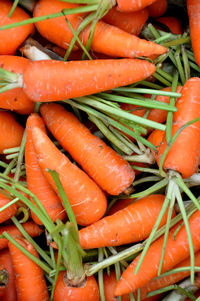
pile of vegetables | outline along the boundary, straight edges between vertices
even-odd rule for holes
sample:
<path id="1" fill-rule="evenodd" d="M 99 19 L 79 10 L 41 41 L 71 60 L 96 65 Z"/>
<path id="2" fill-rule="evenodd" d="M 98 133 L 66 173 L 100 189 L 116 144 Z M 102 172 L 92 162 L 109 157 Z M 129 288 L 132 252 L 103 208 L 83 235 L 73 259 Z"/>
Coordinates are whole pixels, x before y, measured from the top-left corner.
<path id="1" fill-rule="evenodd" d="M 200 0 L 39 0 L 0 0 L 0 210 L 0 301 L 17 301 L 74 300 L 78 301 L 151 300 L 200 300 L 200 201 L 199 189 L 200 181 L 199 165 L 200 160 Z"/>

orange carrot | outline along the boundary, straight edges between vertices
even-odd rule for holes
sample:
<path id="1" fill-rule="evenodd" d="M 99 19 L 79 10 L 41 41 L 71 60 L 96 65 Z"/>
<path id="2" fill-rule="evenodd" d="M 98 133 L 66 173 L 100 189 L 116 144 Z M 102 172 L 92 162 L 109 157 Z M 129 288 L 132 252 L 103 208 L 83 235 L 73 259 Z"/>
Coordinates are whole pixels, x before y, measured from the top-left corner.
<path id="1" fill-rule="evenodd" d="M 188 0 L 186 1 L 187 5 L 187 8 L 189 19 L 190 35 L 195 58 L 198 65 L 200 66 L 200 63 L 199 40 L 198 38 L 200 34 L 200 17 L 199 19 L 200 11 L 200 2 L 197 0 Z"/>
<path id="2" fill-rule="evenodd" d="M 34 104 L 26 95 L 23 91 L 22 88 L 14 88 L 16 89 L 9 90 L 0 94 L 0 108 L 4 109 L 13 110 L 17 111 L 20 114 L 28 114 L 34 111 Z M 0 58 L 0 67 L 5 69 L 9 71 L 12 71 L 18 73 L 23 73 L 25 69 L 29 63 L 29 60 L 22 57 L 13 56 L 9 55 L 1 55 Z"/>
<path id="3" fill-rule="evenodd" d="M 0 251 L 0 264 L 3 264 L 8 272 L 9 274 L 9 278 L 8 285 L 5 291 L 4 290 L 4 295 L 0 297 L 0 301 L 16 301 L 17 299 L 16 288 L 15 281 L 15 277 L 13 268 L 10 254 L 8 250 L 9 249 L 5 249 Z"/>
<path id="4" fill-rule="evenodd" d="M 59 104 L 52 103 L 50 104 L 46 104 L 41 107 L 41 114 L 48 128 L 63 147 L 65 149 L 69 152 L 75 161 L 80 164 L 85 171 L 101 188 L 110 194 L 117 195 L 129 187 L 132 183 L 135 176 L 133 170 L 127 162 L 113 150 L 109 147 L 99 138 L 91 134 L 89 130 L 71 113 L 67 111 Z"/>
<path id="5" fill-rule="evenodd" d="M 5 209 L 1 212 L 0 213 L 0 223 L 4 222 L 4 221 L 8 220 L 13 216 L 15 215 L 17 211 L 17 207 L 16 204 L 14 204 L 10 206 L 6 209 Z M 6 205 L 9 204 L 10 200 L 2 194 L 0 192 L 0 208 L 1 208 Z"/>
<path id="6" fill-rule="evenodd" d="M 103 18 L 104 21 L 109 24 L 117 27 L 123 30 L 124 31 L 137 36 L 139 35 L 142 28 L 146 22 L 149 16 L 148 9 L 144 9 L 139 11 L 133 12 L 121 12 L 116 9 L 116 7 L 113 7 Z"/>
<path id="7" fill-rule="evenodd" d="M 35 263 L 25 255 L 15 246 L 9 241 L 8 245 L 13 265 L 13 267 L 16 277 L 15 277 L 17 292 L 17 299 L 23 301 L 27 300 L 31 301 L 48 301 L 49 299 L 48 291 L 43 272 L 41 268 Z M 21 237 L 15 236 L 14 239 L 30 253 L 39 259 L 37 252 L 31 244 L 31 243 Z"/>
<path id="8" fill-rule="evenodd" d="M 168 5 L 168 4 L 167 0 L 158 0 L 156 1 L 148 7 L 149 13 L 149 14 L 152 18 L 156 18 L 161 16 L 166 12 Z"/>
<path id="9" fill-rule="evenodd" d="M 87 278 L 86 278 L 81 285 L 77 287 L 75 286 L 71 286 L 70 284 L 65 277 L 65 271 L 61 272 L 60 271 L 56 284 L 53 299 L 53 301 L 67 300 L 70 301 L 99 301 L 100 299 L 99 295 L 99 291 L 97 283 L 94 277 L 95 276 L 91 276 Z"/>
<path id="10" fill-rule="evenodd" d="M 199 162 L 200 144 L 200 121 L 199 121 L 185 128 L 179 135 L 167 154 L 163 167 L 166 170 L 175 170 L 181 174 L 183 178 L 187 178 L 193 175 L 196 171 L 198 167 Z M 200 116 L 200 104 L 199 100 L 200 78 L 190 78 L 183 87 L 182 92 L 182 96 L 178 100 L 176 104 L 177 112 L 174 113 L 173 117 L 172 136 L 176 133 L 178 129 L 186 123 Z M 160 147 L 158 154 L 158 159 L 159 161 L 166 147 L 166 141 L 165 136 Z"/>
<path id="11" fill-rule="evenodd" d="M 17 49 L 24 40 L 34 31 L 34 27 L 33 24 L 27 24 L 29 25 L 25 25 L 18 27 L 1 31 L 0 32 L 0 40 L 3 41 L 0 45 L 0 54 L 10 54 L 8 55 L 15 54 L 15 53 Z M 0 0 L 0 27 L 4 25 L 7 25 L 13 23 L 22 21 L 30 18 L 28 14 L 24 12 L 22 8 L 16 7 L 16 8 L 12 16 L 13 17 L 8 17 L 9 12 L 11 9 L 13 4 L 11 1 L 7 0 Z"/>
<path id="12" fill-rule="evenodd" d="M 107 24 L 102 21 L 98 21 L 96 26 L 91 46 L 91 49 L 97 52 L 106 54 L 115 57 L 124 57 L 133 58 L 137 56 L 142 56 L 159 55 L 164 53 L 168 50 L 164 47 L 155 43 L 143 40 L 124 31 L 114 26 Z M 63 48 L 67 49 L 73 37 L 73 34 L 66 21 L 64 16 L 58 18 L 37 22 L 36 26 L 41 35 L 51 42 Z M 66 8 L 73 8 L 78 7 L 78 5 L 70 3 L 58 1 L 59 0 L 41 0 L 36 3 L 34 13 L 34 17 L 36 17 L 48 14 L 59 12 Z M 72 15 L 68 15 L 67 17 L 73 28 L 76 31 L 86 14 L 74 14 Z M 81 32 L 79 37 L 85 46 L 88 39 L 90 29 L 90 25 Z"/>
<path id="13" fill-rule="evenodd" d="M 117 296 L 128 293 L 133 292 L 140 288 L 144 286 L 155 277 L 157 276 L 161 253 L 162 253 L 163 241 L 164 237 L 163 236 L 152 243 L 147 252 L 137 274 L 135 276 L 134 272 L 139 259 L 140 255 L 132 262 L 122 275 L 116 287 L 115 291 L 115 295 Z M 165 253 L 164 261 L 163 262 L 162 273 L 172 268 L 178 264 L 182 261 L 188 258 L 190 253 L 188 239 L 186 232 L 185 226 L 182 226 L 178 232 L 175 240 L 172 236 L 181 222 L 170 230 L 166 246 Z M 200 213 L 198 210 L 192 214 L 188 221 L 189 223 L 192 238 L 193 242 L 194 252 L 200 251 L 200 239 L 199 241 L 200 232 L 199 221 L 200 217 Z"/>
<path id="14" fill-rule="evenodd" d="M 26 169 L 27 185 L 29 190 L 35 194 L 42 204 L 52 220 L 55 221 L 58 219 L 63 220 L 65 216 L 65 212 L 63 208 L 60 200 L 48 182 L 43 174 L 37 161 L 37 157 L 34 148 L 32 140 L 31 133 L 32 129 L 36 126 L 42 130 L 42 131 L 46 132 L 44 124 L 42 120 L 38 115 L 34 113 L 28 117 L 26 126 L 27 132 L 27 136 L 25 148 L 25 159 Z M 38 224 L 42 224 L 37 215 L 31 212 L 33 220 Z"/>
<path id="15" fill-rule="evenodd" d="M 104 193 L 100 189 L 85 173 L 74 164 L 70 162 L 68 158 L 58 150 L 45 133 L 35 126 L 32 131 L 32 138 L 35 150 L 37 154 L 38 162 L 42 171 L 47 178 L 50 183 L 57 192 L 54 181 L 51 176 L 46 170 L 48 168 L 57 171 L 60 177 L 60 179 L 73 210 L 78 224 L 83 225 L 88 225 L 100 219 L 104 214 L 106 209 L 107 203 Z"/>
<path id="16" fill-rule="evenodd" d="M 31 237 L 35 237 L 41 234 L 42 232 L 42 230 L 33 222 L 27 222 L 23 224 L 22 224 L 25 230 Z M 19 235 L 22 233 L 15 227 L 17 226 L 11 225 L 7 225 L 5 226 L 1 226 L 0 229 L 0 234 L 1 236 L 3 232 L 6 232 L 10 234 L 12 236 Z M 8 240 L 4 238 L 0 238 L 0 251 L 8 246 Z"/>
<path id="17" fill-rule="evenodd" d="M 134 202 L 135 199 L 131 198 L 129 199 L 121 199 L 117 200 L 114 204 L 109 210 L 107 214 L 108 215 L 112 215 L 120 210 L 125 208 Z"/>
<path id="18" fill-rule="evenodd" d="M 121 11 L 137 11 L 142 9 L 150 5 L 156 1 L 157 0 L 117 0 L 118 9 Z"/>
<path id="19" fill-rule="evenodd" d="M 165 17 L 161 17 L 155 20 L 167 26 L 172 33 L 177 34 L 182 34 L 181 22 L 180 21 L 178 18 L 171 16 L 163 16 Z"/>
<path id="20" fill-rule="evenodd" d="M 164 136 L 164 132 L 160 130 L 156 130 L 158 129 L 155 130 L 149 135 L 148 140 L 149 141 L 155 146 L 156 146 L 157 151 L 156 152 L 152 150 L 151 151 L 154 155 L 156 162 L 158 159 L 158 151 L 161 144 Z"/>
<path id="21" fill-rule="evenodd" d="M 24 130 L 24 128 L 17 122 L 12 114 L 12 113 L 1 111 L 0 112 L 0 154 L 2 154 L 4 149 L 13 148 L 11 147 L 16 147 L 20 146 Z"/>
<path id="22" fill-rule="evenodd" d="M 80 243 L 83 249 L 89 249 L 102 247 L 107 246 L 115 246 L 141 241 L 147 238 L 151 232 L 162 207 L 165 197 L 164 195 L 150 195 L 145 197 L 134 202 L 134 203 L 115 213 L 113 215 L 107 216 L 93 224 L 80 230 L 79 233 Z M 164 225 L 167 219 L 167 212 L 165 212 L 160 226 Z M 176 214 L 173 212 L 173 216 Z"/>

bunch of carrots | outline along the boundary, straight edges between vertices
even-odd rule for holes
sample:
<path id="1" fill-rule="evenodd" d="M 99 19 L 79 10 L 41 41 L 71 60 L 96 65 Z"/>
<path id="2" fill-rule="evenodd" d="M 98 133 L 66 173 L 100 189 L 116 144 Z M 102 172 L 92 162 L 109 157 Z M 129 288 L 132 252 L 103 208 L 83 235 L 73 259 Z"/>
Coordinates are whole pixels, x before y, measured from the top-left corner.
<path id="1" fill-rule="evenodd" d="M 200 0 L 171 1 L 165 0 L 0 0 L 0 224 L 0 301 L 54 301 L 69 300 L 82 301 L 199 300 L 200 292 L 200 172 L 200 40 Z"/>

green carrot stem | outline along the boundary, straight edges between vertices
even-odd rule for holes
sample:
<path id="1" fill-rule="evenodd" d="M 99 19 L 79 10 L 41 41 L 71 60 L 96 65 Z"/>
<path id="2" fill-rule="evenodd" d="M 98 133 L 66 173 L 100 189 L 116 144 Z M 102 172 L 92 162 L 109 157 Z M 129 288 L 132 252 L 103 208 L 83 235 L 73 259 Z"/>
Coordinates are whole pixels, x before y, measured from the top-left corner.
<path id="1" fill-rule="evenodd" d="M 190 73 L 190 67 L 188 58 L 187 53 L 185 49 L 184 45 L 181 45 L 181 51 L 183 63 L 184 71 L 185 75 L 185 79 L 186 81 L 189 80 L 190 76 L 191 78 Z"/>
<path id="2" fill-rule="evenodd" d="M 155 39 L 159 39 L 160 38 L 160 34 L 159 33 L 151 23 L 149 23 L 148 26 L 148 28 L 152 34 L 155 38 Z"/>
<path id="3" fill-rule="evenodd" d="M 200 72 L 200 67 L 195 64 L 196 63 L 189 62 L 189 64 L 191 67 L 193 69 L 198 72 Z"/>
<path id="4" fill-rule="evenodd" d="M 163 88 L 163 87 L 157 84 L 147 81 L 143 80 L 145 81 L 141 81 L 140 84 L 153 89 L 157 89 L 158 90 Z"/>
<path id="5" fill-rule="evenodd" d="M 177 69 L 177 63 L 174 56 L 174 52 L 171 50 L 169 54 L 169 57 L 172 62 Z"/>
<path id="6" fill-rule="evenodd" d="M 1 80 L 3 79 L 4 81 L 9 83 L 14 84 L 18 83 L 19 78 L 19 74 L 17 74 L 13 72 L 8 71 L 2 68 L 0 68 L 0 76 Z"/>
<path id="7" fill-rule="evenodd" d="M 54 281 L 52 285 L 51 292 L 50 300 L 53 300 L 53 297 L 56 284 L 57 280 L 60 270 L 62 257 L 63 247 L 60 239 L 57 240 L 58 251 L 58 255 L 56 265 L 56 269 L 55 274 Z M 51 277 L 51 274 L 50 275 Z"/>
<path id="8" fill-rule="evenodd" d="M 150 297 L 154 296 L 158 294 L 164 293 L 172 290 L 176 288 L 178 286 L 174 285 L 170 285 L 170 286 L 165 287 L 158 290 L 153 291 L 147 294 L 148 297 Z"/>
<path id="9" fill-rule="evenodd" d="M 170 38 L 171 38 L 171 34 L 169 33 L 167 33 L 167 34 L 160 37 L 154 40 L 155 41 L 153 42 L 158 44 Z"/>
<path id="10" fill-rule="evenodd" d="M 105 301 L 106 301 L 105 298 L 104 290 L 103 275 L 103 271 L 102 269 L 98 271 L 98 282 L 99 286 L 100 300 Z M 104 260 L 103 252 L 102 248 L 99 248 L 98 251 L 98 262 L 102 262 L 103 258 Z"/>
<path id="11" fill-rule="evenodd" d="M 176 273 L 190 271 L 191 269 L 191 267 L 189 266 L 187 267 L 183 267 L 172 269 L 164 273 L 158 277 L 154 278 L 156 279 L 160 278 Z M 198 266 L 194 266 L 195 273 L 196 272 L 200 272 L 200 267 Z"/>
<path id="12" fill-rule="evenodd" d="M 162 63 L 169 57 L 170 51 L 166 52 L 166 53 L 159 56 L 153 60 L 153 63 L 156 65 L 160 63 Z M 154 89 L 158 89 L 160 88 L 156 88 Z"/>
<path id="13" fill-rule="evenodd" d="M 133 187 L 143 183 L 152 182 L 156 182 L 161 180 L 161 178 L 157 176 L 148 176 L 150 177 L 145 177 L 138 180 L 135 180 L 132 184 Z"/>
<path id="14" fill-rule="evenodd" d="M 141 155 L 125 156 L 123 156 L 124 159 L 131 162 L 140 162 L 144 163 L 153 164 L 155 161 L 154 157 L 151 152 L 147 152 Z"/>
<path id="15" fill-rule="evenodd" d="M 175 39 L 171 41 L 164 43 L 162 43 L 162 46 L 167 47 L 178 46 L 184 44 L 188 44 L 190 41 L 190 37 L 180 37 L 182 38 Z"/>
<path id="16" fill-rule="evenodd" d="M 181 94 L 176 92 L 169 92 L 161 90 L 157 90 L 142 88 L 137 88 L 125 87 L 122 87 L 113 89 L 115 91 L 119 92 L 123 91 L 121 92 L 129 92 L 145 94 L 158 95 L 173 97 L 181 97 Z"/>
<path id="17" fill-rule="evenodd" d="M 21 143 L 20 148 L 18 155 L 17 163 L 16 167 L 16 171 L 14 177 L 14 181 L 18 181 L 20 176 L 22 162 L 23 160 L 25 148 L 26 138 L 26 130 L 25 130 L 23 135 Z"/>
<path id="18" fill-rule="evenodd" d="M 171 83 L 159 74 L 155 72 L 153 75 L 155 78 L 166 86 L 170 87 L 171 85 Z"/>
<path id="19" fill-rule="evenodd" d="M 12 147 L 14 148 L 4 149 L 3 152 L 4 154 L 8 154 L 12 153 L 19 152 L 20 148 L 21 147 Z"/>
<path id="20" fill-rule="evenodd" d="M 19 198 L 15 198 L 12 200 L 7 204 L 0 208 L 0 212 L 4 211 L 6 209 L 14 204 L 19 201 Z"/>
<path id="21" fill-rule="evenodd" d="M 181 49 L 180 46 L 178 47 L 177 48 L 174 56 L 177 64 L 177 66 L 181 80 L 182 84 L 184 85 L 186 81 L 186 80 L 183 67 L 182 64 L 180 56 Z"/>
<path id="22" fill-rule="evenodd" d="M 8 175 L 13 168 L 16 164 L 17 160 L 15 157 L 11 162 L 10 160 L 10 162 L 7 166 L 3 173 L 4 175 Z"/>
<path id="23" fill-rule="evenodd" d="M 168 73 L 161 69 L 162 68 L 157 67 L 156 70 L 156 72 L 162 76 L 163 77 L 170 82 L 174 81 L 173 80 L 173 77 Z"/>
<path id="24" fill-rule="evenodd" d="M 6 156 L 7 161 L 8 160 L 15 159 L 16 158 L 17 160 L 18 156 L 18 153 L 12 153 L 14 154 L 10 154 Z"/>
<path id="25" fill-rule="evenodd" d="M 29 211 L 26 207 L 22 206 L 17 209 L 17 213 L 14 215 L 17 217 L 22 214 L 23 214 L 23 219 L 22 217 L 19 221 L 20 223 L 24 223 L 27 222 L 30 216 L 30 212 Z"/>
<path id="26" fill-rule="evenodd" d="M 164 178 L 166 179 L 164 179 L 157 183 L 153 185 L 149 188 L 141 192 L 133 194 L 130 195 L 129 198 L 135 198 L 144 197 L 154 193 L 155 192 L 166 186 L 168 182 L 168 179 Z"/>
<path id="27" fill-rule="evenodd" d="M 154 169 L 150 168 L 142 167 L 134 165 L 132 165 L 133 169 L 143 172 L 151 173 L 156 175 L 159 176 L 160 176 L 159 170 L 158 169 Z"/>
<path id="28" fill-rule="evenodd" d="M 8 15 L 9 19 L 12 15 L 19 2 L 19 0 L 15 0 L 9 13 Z"/>
<path id="29" fill-rule="evenodd" d="M 96 19 L 92 21 L 90 28 L 90 30 L 87 42 L 86 43 L 86 47 L 87 51 L 90 51 L 94 35 L 96 27 L 98 20 L 98 18 L 94 18 Z M 82 58 L 82 60 L 84 60 L 86 56 L 85 53 L 83 53 Z"/>

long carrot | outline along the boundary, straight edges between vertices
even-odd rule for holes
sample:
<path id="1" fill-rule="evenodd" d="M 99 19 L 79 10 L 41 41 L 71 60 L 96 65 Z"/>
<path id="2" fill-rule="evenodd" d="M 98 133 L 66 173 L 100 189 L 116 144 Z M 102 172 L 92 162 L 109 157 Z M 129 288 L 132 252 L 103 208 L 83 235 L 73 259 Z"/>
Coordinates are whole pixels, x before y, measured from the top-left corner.
<path id="1" fill-rule="evenodd" d="M 63 208 L 60 200 L 48 182 L 43 174 L 37 161 L 37 157 L 34 148 L 32 140 L 31 133 L 32 129 L 36 126 L 42 130 L 42 131 L 46 132 L 44 123 L 40 116 L 34 113 L 28 117 L 26 125 L 27 132 L 27 136 L 25 148 L 25 159 L 26 173 L 27 183 L 28 189 L 34 193 L 43 205 L 50 217 L 54 222 L 57 219 L 63 220 L 65 216 L 65 212 Z M 32 217 L 34 221 L 38 224 L 42 224 L 37 215 L 32 212 Z"/>
<path id="2" fill-rule="evenodd" d="M 161 16 L 166 12 L 168 5 L 168 1 L 166 0 L 158 0 L 156 1 L 148 7 L 149 14 L 152 18 L 156 18 Z"/>
<path id="3" fill-rule="evenodd" d="M 200 34 L 200 20 L 199 16 L 200 12 L 200 2 L 197 0 L 188 0 L 186 1 L 187 5 L 187 8 L 189 19 L 190 35 L 195 58 L 198 65 L 200 66 L 200 60 L 199 43 L 199 39 L 197 38 Z"/>
<path id="4" fill-rule="evenodd" d="M 79 232 L 80 242 L 83 249 L 87 249 L 103 247 L 108 246 L 115 246 L 141 241 L 148 237 L 151 232 L 162 207 L 165 197 L 164 195 L 150 195 L 134 202 L 134 203 L 115 213 L 113 215 L 107 216 L 93 224 L 80 230 Z M 160 225 L 161 226 L 165 224 L 167 219 L 167 211 L 164 216 Z M 175 212 L 172 213 L 175 215 Z"/>
<path id="5" fill-rule="evenodd" d="M 117 0 L 118 9 L 121 11 L 137 11 L 142 9 L 150 5 L 156 1 L 157 0 Z"/>
<path id="6" fill-rule="evenodd" d="M 15 54 L 15 53 L 17 49 L 20 45 L 27 37 L 29 35 L 34 32 L 34 28 L 33 24 L 29 24 L 23 26 L 5 30 L 6 31 L 0 31 L 0 40 L 3 41 L 0 45 L 0 54 L 10 54 L 8 55 Z M 7 0 L 1 0 L 0 3 L 0 27 L 9 24 L 22 21 L 30 18 L 28 14 L 22 9 L 18 7 L 16 7 L 15 11 L 11 17 L 8 16 L 13 4 L 11 1 Z"/>
<path id="7" fill-rule="evenodd" d="M 4 149 L 20 146 L 24 130 L 24 129 L 15 119 L 13 114 L 8 112 L 0 111 L 0 154 L 2 154 Z"/>
<path id="8" fill-rule="evenodd" d="M 4 221 L 8 220 L 13 216 L 15 215 L 17 211 L 17 207 L 16 204 L 14 204 L 5 209 L 1 212 L 0 213 L 0 223 L 4 222 Z M 1 208 L 6 205 L 9 204 L 10 200 L 2 194 L 0 194 L 0 208 Z"/>
<path id="9" fill-rule="evenodd" d="M 199 121 L 185 128 L 179 135 L 169 151 L 167 155 L 163 165 L 164 169 L 169 170 L 175 170 L 181 174 L 183 178 L 187 178 L 193 175 L 197 169 L 199 164 L 200 142 L 200 121 Z M 200 104 L 199 100 L 200 78 L 190 78 L 183 87 L 182 92 L 182 96 L 178 100 L 176 104 L 177 110 L 174 114 L 173 119 L 172 134 L 174 135 L 177 131 L 182 126 L 186 123 L 200 116 Z M 160 147 L 158 154 L 158 159 L 159 161 L 166 147 L 166 141 L 165 136 Z"/>
<path id="10" fill-rule="evenodd" d="M 50 104 L 46 104 L 41 107 L 41 113 L 46 125 L 59 142 L 71 155 L 75 161 L 79 163 L 88 175 L 104 190 L 111 194 L 117 195 L 129 187 L 135 178 L 134 172 L 127 162 L 113 150 L 105 144 L 102 140 L 91 134 L 89 130 L 71 113 L 64 109 L 61 105 L 52 103 Z"/>
<path id="11" fill-rule="evenodd" d="M 104 194 L 96 184 L 96 183 L 89 178 L 80 168 L 74 164 L 70 162 L 68 158 L 58 150 L 45 133 L 35 126 L 32 131 L 32 137 L 35 150 L 37 154 L 38 162 L 43 172 L 47 178 L 50 183 L 57 192 L 54 181 L 51 176 L 46 170 L 48 168 L 57 171 L 60 177 L 60 179 L 73 210 L 78 224 L 83 225 L 88 225 L 100 219 L 104 214 L 107 206 L 107 202 Z"/>
<path id="12" fill-rule="evenodd" d="M 9 241 L 8 245 L 13 265 L 13 268 L 16 276 L 15 279 L 16 283 L 17 295 L 18 300 L 28 301 L 35 300 L 40 301 L 45 301 L 49 300 L 49 296 L 47 287 L 42 269 L 35 263 L 25 255 L 15 246 Z M 15 236 L 14 239 L 30 253 L 39 259 L 37 252 L 31 244 L 26 240 L 20 237 Z"/>
<path id="13" fill-rule="evenodd" d="M 133 58 L 137 56 L 142 56 L 159 55 L 166 52 L 166 48 L 155 43 L 140 39 L 138 37 L 131 35 L 116 27 L 105 23 L 103 21 L 99 21 L 96 26 L 91 46 L 92 50 L 112 56 L 117 57 L 124 57 Z M 63 48 L 67 49 L 73 37 L 73 35 L 64 17 L 59 17 L 59 18 L 37 22 L 36 26 L 41 35 L 45 37 L 48 40 Z M 58 12 L 66 8 L 71 8 L 78 7 L 78 5 L 70 3 L 63 2 L 56 0 L 39 0 L 35 7 L 34 16 L 35 17 Z M 80 14 L 75 14 L 73 15 L 68 15 L 67 17 L 75 32 L 86 15 Z M 81 33 L 79 37 L 85 45 L 87 42 L 90 30 L 90 24 Z"/>
<path id="14" fill-rule="evenodd" d="M 115 292 L 116 296 L 135 291 L 139 288 L 143 287 L 157 275 L 163 244 L 163 236 L 153 242 L 149 248 L 146 254 L 138 272 L 135 276 L 134 272 L 137 264 L 140 257 L 140 255 L 132 262 L 122 275 L 116 287 Z M 165 253 L 164 261 L 163 262 L 162 273 L 172 268 L 184 260 L 187 259 L 190 253 L 188 239 L 186 232 L 185 226 L 182 226 L 174 239 L 173 235 L 180 223 L 170 230 L 166 246 Z M 194 252 L 200 251 L 200 239 L 199 241 L 200 231 L 199 223 L 200 215 L 200 211 L 194 212 L 189 219 L 189 225 L 193 242 Z"/>
<path id="15" fill-rule="evenodd" d="M 28 114 L 34 111 L 34 104 L 26 95 L 23 91 L 22 88 L 14 88 L 16 89 L 9 90 L 2 93 L 0 93 L 0 108 L 4 109 L 13 110 L 17 111 L 20 114 Z M 12 71 L 18 73 L 23 73 L 29 62 L 29 60 L 22 57 L 13 56 L 9 55 L 0 55 L 0 67 L 5 69 L 9 71 Z"/>
<path id="16" fill-rule="evenodd" d="M 121 12 L 116 9 L 116 7 L 113 7 L 103 18 L 103 19 L 106 23 L 117 27 L 123 30 L 124 31 L 137 36 L 139 35 L 142 28 L 146 22 L 149 16 L 148 9 L 144 9 L 139 11 L 125 13 L 127 12 Z"/>
<path id="17" fill-rule="evenodd" d="M 31 237 L 35 237 L 40 235 L 42 233 L 42 229 L 40 229 L 34 222 L 30 222 L 30 221 L 23 224 L 22 224 L 25 230 Z M 0 229 L 0 234 L 1 236 L 3 232 L 6 232 L 10 234 L 12 236 L 19 235 L 22 233 L 15 227 L 17 226 L 11 225 L 7 225 L 5 226 L 1 226 Z M 0 238 L 0 251 L 8 246 L 8 240 L 4 238 Z"/>

